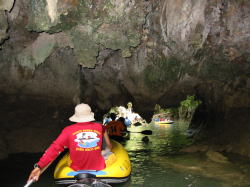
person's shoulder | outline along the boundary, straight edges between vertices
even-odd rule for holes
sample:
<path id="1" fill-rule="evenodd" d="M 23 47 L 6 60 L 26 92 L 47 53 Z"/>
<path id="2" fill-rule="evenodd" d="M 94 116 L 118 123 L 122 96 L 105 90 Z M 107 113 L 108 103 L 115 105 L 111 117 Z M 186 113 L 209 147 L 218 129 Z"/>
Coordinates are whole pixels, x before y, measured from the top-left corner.
<path id="1" fill-rule="evenodd" d="M 71 124 L 63 128 L 63 130 L 67 130 L 75 127 L 76 126 L 76 122 L 75 124 Z"/>
<path id="2" fill-rule="evenodd" d="M 106 125 L 110 125 L 115 123 L 117 122 L 113 120 L 111 121 Z"/>
<path id="3" fill-rule="evenodd" d="M 97 124 L 102 124 L 102 122 L 98 121 L 92 121 L 88 123 Z"/>
<path id="4" fill-rule="evenodd" d="M 101 122 L 95 121 L 89 123 L 91 123 L 91 125 L 102 126 L 103 126 Z"/>

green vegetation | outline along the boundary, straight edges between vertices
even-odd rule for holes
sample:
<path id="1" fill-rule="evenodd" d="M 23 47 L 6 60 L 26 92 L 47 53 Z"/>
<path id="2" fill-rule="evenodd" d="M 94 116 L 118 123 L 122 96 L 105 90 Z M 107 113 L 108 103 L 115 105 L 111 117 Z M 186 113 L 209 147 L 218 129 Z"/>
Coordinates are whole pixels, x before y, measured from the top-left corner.
<path id="1" fill-rule="evenodd" d="M 190 121 L 191 120 L 194 113 L 196 109 L 201 103 L 201 101 L 197 100 L 195 100 L 195 96 L 194 95 L 190 96 L 188 95 L 186 99 L 187 100 L 185 100 L 180 103 L 180 107 L 178 109 L 179 118 L 181 119 Z"/>
<path id="2" fill-rule="evenodd" d="M 116 107 L 113 107 L 109 110 L 108 115 L 112 113 L 118 114 L 119 113 L 118 108 L 118 106 L 114 106 Z"/>
<path id="3" fill-rule="evenodd" d="M 172 109 L 166 108 L 168 109 L 160 108 L 162 107 L 158 104 L 156 104 L 154 110 L 154 114 L 158 114 L 163 113 L 169 114 L 172 113 Z"/>
<path id="4" fill-rule="evenodd" d="M 198 100 L 195 100 L 195 96 L 194 95 L 190 96 L 188 95 L 186 99 L 181 102 L 180 101 L 180 106 L 177 108 L 163 108 L 158 104 L 156 104 L 154 110 L 154 114 L 153 118 L 163 118 L 174 119 L 178 119 L 185 121 L 191 121 L 191 120 L 196 109 L 202 102 Z"/>
<path id="5" fill-rule="evenodd" d="M 111 108 L 110 109 L 108 113 L 105 115 L 107 116 L 112 113 L 114 113 L 118 115 L 119 115 L 119 107 L 123 107 L 127 109 L 127 110 L 132 112 L 133 108 L 132 110 L 133 105 L 132 102 L 128 102 L 127 104 L 127 108 L 124 106 L 114 106 Z"/>

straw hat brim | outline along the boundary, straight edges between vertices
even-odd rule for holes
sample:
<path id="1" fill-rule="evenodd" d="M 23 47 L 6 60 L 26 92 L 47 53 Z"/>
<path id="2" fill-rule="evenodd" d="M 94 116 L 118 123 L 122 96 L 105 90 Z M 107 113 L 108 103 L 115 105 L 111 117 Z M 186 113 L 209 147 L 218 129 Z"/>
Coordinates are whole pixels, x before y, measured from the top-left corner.
<path id="1" fill-rule="evenodd" d="M 95 114 L 91 112 L 90 114 L 82 116 L 76 116 L 75 114 L 69 118 L 70 121 L 75 122 L 86 122 L 95 121 L 94 115 Z"/>

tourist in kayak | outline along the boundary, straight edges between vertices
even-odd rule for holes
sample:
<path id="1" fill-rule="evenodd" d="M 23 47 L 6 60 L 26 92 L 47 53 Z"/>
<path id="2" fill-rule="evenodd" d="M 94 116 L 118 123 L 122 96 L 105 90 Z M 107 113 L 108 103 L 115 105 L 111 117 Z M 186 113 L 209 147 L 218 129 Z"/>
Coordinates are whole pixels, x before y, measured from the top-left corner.
<path id="1" fill-rule="evenodd" d="M 113 120 L 109 122 L 106 126 L 108 133 L 108 134 L 112 139 L 116 139 L 116 136 L 119 140 L 119 137 L 122 137 L 126 131 L 126 127 L 123 122 L 116 120 L 116 116 L 117 117 L 115 113 L 111 113 L 110 116 L 110 118 Z"/>
<path id="2" fill-rule="evenodd" d="M 71 161 L 70 167 L 75 171 L 80 170 L 101 170 L 105 168 L 105 161 L 101 153 L 102 143 L 103 137 L 106 143 L 107 149 L 111 150 L 112 146 L 107 132 L 105 126 L 99 123 L 93 122 L 95 119 L 94 114 L 91 110 L 90 106 L 82 103 L 75 107 L 75 113 L 69 120 L 76 123 L 65 128 L 63 130 L 56 140 L 53 142 L 40 159 L 38 163 L 35 164 L 33 169 L 29 177 L 28 181 L 32 180 L 37 181 L 43 170 L 66 148 L 68 147 Z"/>
<path id="3" fill-rule="evenodd" d="M 127 127 L 130 127 L 132 123 L 131 120 L 128 119 L 128 117 L 126 117 L 124 123 Z"/>
<path id="4" fill-rule="evenodd" d="M 111 120 L 112 122 L 112 120 L 109 115 L 105 115 L 103 121 L 103 125 L 105 125 L 106 126 Z"/>
<path id="5" fill-rule="evenodd" d="M 117 120 L 117 121 L 122 123 L 125 129 L 124 129 L 122 133 L 125 132 L 127 132 L 127 127 L 125 123 L 125 118 L 123 117 L 119 117 Z"/>

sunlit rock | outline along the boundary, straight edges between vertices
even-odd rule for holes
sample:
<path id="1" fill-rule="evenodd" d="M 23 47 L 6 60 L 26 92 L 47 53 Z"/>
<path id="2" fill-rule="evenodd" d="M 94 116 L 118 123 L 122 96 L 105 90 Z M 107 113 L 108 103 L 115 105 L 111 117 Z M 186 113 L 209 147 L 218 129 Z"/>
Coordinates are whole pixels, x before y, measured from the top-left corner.
<path id="1" fill-rule="evenodd" d="M 177 2 L 174 0 L 170 0 L 162 2 L 162 8 L 160 14 L 160 21 L 161 37 L 163 38 L 170 50 L 178 50 L 180 49 L 189 53 L 201 47 L 203 42 L 204 42 L 203 35 L 205 20 L 205 10 L 207 2 L 205 1 L 197 1 L 193 2 L 182 0 Z"/>
<path id="2" fill-rule="evenodd" d="M 215 162 L 224 163 L 228 163 L 228 161 L 227 157 L 223 156 L 221 153 L 210 150 L 206 152 L 206 156 L 211 160 Z"/>
<path id="3" fill-rule="evenodd" d="M 10 11 L 12 9 L 14 2 L 14 0 L 0 0 L 0 10 L 6 10 Z"/>
<path id="4" fill-rule="evenodd" d="M 171 168 L 177 171 L 183 172 L 187 172 L 191 174 L 199 175 L 200 176 L 212 178 L 217 180 L 222 181 L 229 185 L 229 184 L 233 186 L 249 186 L 250 182 L 248 175 L 248 171 L 244 171 L 244 172 L 238 169 L 237 170 L 237 165 L 238 164 L 229 162 L 225 163 L 213 162 L 215 161 L 207 160 L 208 161 L 201 159 L 204 158 L 196 154 L 192 154 L 194 155 L 175 155 L 174 157 L 168 156 L 170 157 L 164 156 L 166 157 L 157 157 L 154 161 L 155 164 L 158 164 L 167 169 Z"/>
<path id="5" fill-rule="evenodd" d="M 28 29 L 32 31 L 42 32 L 43 31 L 52 33 L 61 31 L 66 29 L 66 28 L 71 26 L 71 23 L 67 26 L 63 25 L 63 21 L 60 20 L 63 19 L 68 15 L 70 11 L 75 10 L 75 12 L 78 5 L 78 0 L 64 0 L 60 1 L 56 0 L 39 0 L 41 1 L 33 0 L 29 0 L 29 21 L 26 27 Z M 74 22 L 73 25 L 75 25 Z"/>

